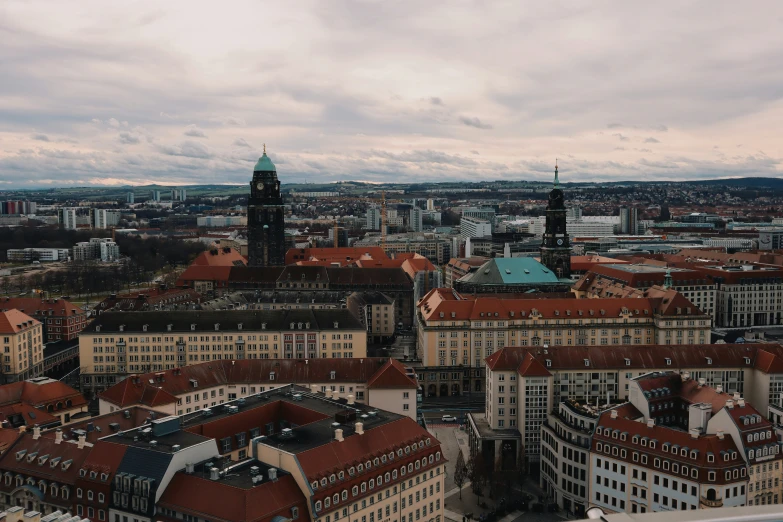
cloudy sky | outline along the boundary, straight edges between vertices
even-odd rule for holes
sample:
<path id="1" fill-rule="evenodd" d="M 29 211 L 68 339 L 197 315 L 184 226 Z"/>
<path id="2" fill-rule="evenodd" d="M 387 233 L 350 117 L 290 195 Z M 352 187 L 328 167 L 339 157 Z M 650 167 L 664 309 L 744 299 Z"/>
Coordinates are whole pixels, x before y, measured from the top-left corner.
<path id="1" fill-rule="evenodd" d="M 679 179 L 781 175 L 783 101 L 783 7 L 780 0 L 631 1 L 289 0 L 227 0 L 222 2 L 107 0 L 2 0 L 0 12 L 0 187 L 167 183 L 176 184 L 247 182 L 264 142 L 283 181 L 549 179 L 556 156 L 565 180 Z"/>

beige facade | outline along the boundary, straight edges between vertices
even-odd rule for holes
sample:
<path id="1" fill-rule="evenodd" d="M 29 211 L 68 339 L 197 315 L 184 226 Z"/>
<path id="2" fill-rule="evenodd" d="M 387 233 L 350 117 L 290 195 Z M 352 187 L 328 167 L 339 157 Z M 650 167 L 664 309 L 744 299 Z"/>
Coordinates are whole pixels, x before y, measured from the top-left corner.
<path id="1" fill-rule="evenodd" d="M 3 353 L 2 372 L 5 382 L 13 382 L 39 376 L 43 371 L 43 330 L 40 322 L 15 309 L 0 313 L 0 337 Z"/>
<path id="2" fill-rule="evenodd" d="M 481 366 L 484 358 L 507 346 L 553 346 L 660 345 L 703 344 L 708 342 L 711 323 L 710 317 L 705 315 L 664 315 L 645 299 L 628 300 L 624 299 L 587 299 L 503 300 L 495 298 L 473 298 L 466 296 L 456 301 L 442 298 L 441 291 L 432 291 L 419 305 L 417 316 L 418 351 L 424 366 Z M 611 301 L 626 301 L 616 313 L 606 312 L 617 305 Z"/>
<path id="3" fill-rule="evenodd" d="M 367 333 L 347 310 L 323 311 L 280 311 L 264 312 L 278 320 L 265 323 L 238 322 L 244 317 L 249 318 L 258 312 L 212 312 L 210 317 L 217 315 L 224 317 L 222 324 L 215 319 L 203 320 L 206 314 L 196 314 L 190 319 L 185 315 L 191 312 L 170 312 L 169 317 L 177 314 L 178 324 L 162 324 L 158 321 L 147 324 L 142 316 L 153 312 L 126 314 L 123 319 L 129 324 L 114 324 L 121 320 L 115 317 L 109 325 L 99 322 L 109 314 L 104 314 L 79 335 L 79 347 L 83 388 L 100 389 L 111 385 L 129 374 L 166 370 L 214 360 L 270 359 L 355 358 L 366 357 Z M 297 319 L 321 313 L 330 318 L 338 317 L 344 321 L 313 322 Z"/>

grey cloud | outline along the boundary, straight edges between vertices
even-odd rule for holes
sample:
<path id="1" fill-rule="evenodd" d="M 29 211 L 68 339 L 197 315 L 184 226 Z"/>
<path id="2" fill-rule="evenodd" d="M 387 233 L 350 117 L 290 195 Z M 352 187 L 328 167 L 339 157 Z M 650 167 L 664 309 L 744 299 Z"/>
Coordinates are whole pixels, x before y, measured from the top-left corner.
<path id="1" fill-rule="evenodd" d="M 626 136 L 620 133 L 616 133 L 611 136 L 613 136 L 617 137 L 620 141 L 629 141 L 629 137 Z"/>
<path id="2" fill-rule="evenodd" d="M 173 156 L 179 156 L 193 158 L 206 159 L 211 157 L 209 150 L 204 144 L 193 141 L 185 141 L 176 146 L 167 146 L 161 145 L 156 148 L 163 154 Z"/>
<path id="3" fill-rule="evenodd" d="M 436 105 L 440 106 L 444 105 L 443 100 L 439 97 L 432 97 L 430 98 L 430 102 L 432 105 Z"/>
<path id="4" fill-rule="evenodd" d="M 480 154 L 479 151 L 475 150 L 471 150 L 470 152 L 475 155 L 479 155 Z"/>
<path id="5" fill-rule="evenodd" d="M 249 148 L 251 147 L 248 143 L 244 138 L 237 138 L 233 143 L 233 145 L 240 147 L 244 147 Z"/>
<path id="6" fill-rule="evenodd" d="M 483 123 L 478 117 L 472 117 L 460 116 L 458 120 L 461 123 L 465 125 L 481 129 L 493 129 L 492 125 Z"/>
<path id="7" fill-rule="evenodd" d="M 51 140 L 50 139 L 46 134 L 42 134 L 38 133 L 39 134 L 32 134 L 31 139 L 39 141 L 49 142 Z"/>
<path id="8" fill-rule="evenodd" d="M 622 123 L 609 123 L 608 125 L 607 123 L 607 128 L 611 129 L 624 127 Z"/>
<path id="9" fill-rule="evenodd" d="M 128 144 L 137 144 L 140 142 L 140 138 L 138 136 L 128 132 L 121 132 L 118 136 L 119 143 Z"/>
<path id="10" fill-rule="evenodd" d="M 652 143 L 656 144 L 661 142 L 657 139 L 653 137 L 649 137 L 644 140 L 644 143 Z"/>
<path id="11" fill-rule="evenodd" d="M 188 126 L 184 133 L 185 136 L 194 137 L 206 138 L 207 136 L 203 130 L 196 125 L 192 125 L 194 124 Z"/>

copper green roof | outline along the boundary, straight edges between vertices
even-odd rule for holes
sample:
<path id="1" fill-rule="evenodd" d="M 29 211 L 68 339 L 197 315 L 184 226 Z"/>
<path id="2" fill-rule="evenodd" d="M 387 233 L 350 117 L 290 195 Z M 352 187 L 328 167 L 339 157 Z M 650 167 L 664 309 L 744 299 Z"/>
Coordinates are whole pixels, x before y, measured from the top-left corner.
<path id="1" fill-rule="evenodd" d="M 276 172 L 276 168 L 275 166 L 265 152 L 259 159 L 254 168 L 254 173 L 259 171 L 264 172 Z"/>

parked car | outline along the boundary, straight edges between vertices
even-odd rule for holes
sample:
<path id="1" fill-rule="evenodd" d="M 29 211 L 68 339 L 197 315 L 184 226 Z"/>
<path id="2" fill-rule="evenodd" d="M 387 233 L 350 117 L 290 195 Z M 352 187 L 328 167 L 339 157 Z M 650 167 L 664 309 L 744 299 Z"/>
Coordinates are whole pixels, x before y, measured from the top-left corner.
<path id="1" fill-rule="evenodd" d="M 457 418 L 455 416 L 449 415 L 443 415 L 442 418 L 442 422 L 457 422 Z"/>

